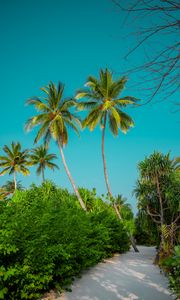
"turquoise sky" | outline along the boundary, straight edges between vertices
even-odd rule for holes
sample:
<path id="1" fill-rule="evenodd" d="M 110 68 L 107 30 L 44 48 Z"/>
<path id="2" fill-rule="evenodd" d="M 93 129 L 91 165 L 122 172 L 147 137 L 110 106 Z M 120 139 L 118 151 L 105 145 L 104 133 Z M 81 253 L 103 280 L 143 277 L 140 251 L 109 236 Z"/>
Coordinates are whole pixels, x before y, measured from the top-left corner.
<path id="1" fill-rule="evenodd" d="M 1 107 L 0 130 L 0 146 L 1 154 L 4 143 L 8 145 L 13 141 L 20 141 L 24 148 L 31 148 L 33 144 L 34 132 L 26 134 L 23 127 L 27 119 L 34 114 L 33 108 L 25 107 L 26 99 L 35 95 L 40 96 L 39 88 L 45 85 L 50 81 L 57 83 L 58 79 L 66 85 L 65 92 L 66 96 L 72 96 L 76 90 L 82 87 L 88 75 L 97 75 L 100 68 L 108 67 L 117 74 L 130 67 L 133 61 L 143 62 L 143 50 L 137 51 L 129 61 L 122 59 L 134 40 L 131 33 L 134 29 L 134 24 L 122 25 L 122 15 L 110 0 L 71 1 L 59 0 L 28 0 L 24 1 L 16 0 L 0 0 L 0 95 Z M 172 157 L 179 155 L 179 116 L 173 112 L 175 107 L 170 102 L 176 100 L 177 94 L 167 101 L 152 104 L 136 108 L 128 108 L 128 113 L 134 118 L 135 127 L 129 131 L 127 135 L 120 133 L 118 138 L 114 138 L 108 131 L 106 135 L 106 143 L 105 147 L 109 177 L 114 194 L 120 193 L 127 197 L 130 203 L 135 207 L 135 200 L 132 196 L 132 192 L 137 176 L 137 163 L 155 150 L 166 152 L 171 151 Z M 65 151 L 67 162 L 77 185 L 89 188 L 96 187 L 98 194 L 106 192 L 101 155 L 101 132 L 98 127 L 94 132 L 82 131 L 80 139 L 70 131 L 70 139 Z M 52 172 L 46 171 L 46 178 L 51 179 L 61 186 L 72 190 L 59 157 L 58 163 L 61 171 Z M 138 89 L 133 87 L 139 80 L 136 76 L 129 77 L 129 83 L 123 95 L 131 95 L 148 100 Z M 31 168 L 31 175 L 25 178 L 19 177 L 27 187 L 31 182 L 40 183 L 41 179 L 36 177 L 35 170 Z M 50 150 L 58 154 L 57 146 L 52 141 Z M 1 184 L 8 180 L 8 175 L 0 178 Z M 155 102 L 162 101 L 161 97 L 157 97 Z"/>

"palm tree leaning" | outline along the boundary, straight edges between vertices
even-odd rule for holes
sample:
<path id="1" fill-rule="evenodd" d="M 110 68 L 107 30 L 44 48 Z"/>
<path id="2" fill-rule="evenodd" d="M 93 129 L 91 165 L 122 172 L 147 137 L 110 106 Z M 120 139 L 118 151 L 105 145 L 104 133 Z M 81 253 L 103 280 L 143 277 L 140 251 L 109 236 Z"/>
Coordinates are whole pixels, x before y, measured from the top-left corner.
<path id="1" fill-rule="evenodd" d="M 45 168 L 47 167 L 51 169 L 51 170 L 58 169 L 60 168 L 57 165 L 51 161 L 55 159 L 58 157 L 54 154 L 48 153 L 48 149 L 46 146 L 42 145 L 34 149 L 32 149 L 30 156 L 30 165 L 37 165 L 37 169 L 36 171 L 37 175 L 43 174 L 42 175 L 42 181 L 45 181 L 45 174 L 44 176 Z"/>
<path id="2" fill-rule="evenodd" d="M 45 145 L 47 146 L 52 138 L 57 142 L 62 160 L 65 169 L 72 186 L 82 208 L 86 211 L 85 205 L 80 195 L 70 172 L 65 159 L 64 155 L 63 148 L 68 142 L 68 134 L 67 127 L 72 128 L 78 135 L 78 129 L 77 125 L 81 124 L 77 116 L 76 116 L 68 110 L 76 105 L 76 101 L 71 99 L 63 99 L 64 85 L 59 82 L 56 88 L 55 83 L 49 83 L 47 87 L 41 89 L 44 93 L 46 97 L 40 98 L 34 97 L 28 100 L 27 103 L 29 105 L 33 105 L 38 112 L 38 114 L 29 119 L 26 124 L 26 130 L 28 131 L 37 126 L 41 126 L 39 130 L 34 141 L 36 144 L 43 136 Z"/>
<path id="3" fill-rule="evenodd" d="M 103 72 L 102 68 L 99 73 L 99 77 L 98 79 L 92 76 L 89 76 L 85 85 L 85 88 L 78 91 L 75 98 L 78 99 L 85 98 L 89 101 L 79 102 L 78 105 L 79 110 L 84 110 L 86 109 L 90 111 L 83 122 L 83 127 L 88 127 L 91 131 L 94 130 L 97 125 L 100 124 L 102 131 L 102 155 L 104 171 L 104 175 L 107 189 L 110 199 L 113 199 L 108 177 L 107 170 L 104 148 L 105 131 L 108 125 L 110 130 L 114 136 L 117 136 L 120 129 L 124 133 L 126 133 L 130 127 L 133 127 L 134 123 L 130 116 L 121 110 L 127 106 L 136 104 L 137 100 L 135 97 L 128 96 L 124 97 L 119 96 L 123 89 L 127 81 L 127 77 L 122 77 L 114 82 L 112 74 L 107 68 Z M 115 201 L 113 205 L 118 218 L 122 220 L 122 218 Z M 138 251 L 136 247 L 136 251 Z"/>
<path id="4" fill-rule="evenodd" d="M 21 146 L 19 142 L 16 143 L 14 142 L 11 143 L 11 148 L 9 148 L 6 144 L 3 148 L 3 152 L 4 151 L 6 155 L 2 156 L 0 156 L 0 167 L 4 169 L 0 172 L 0 176 L 1 176 L 7 173 L 10 175 L 13 174 L 14 176 L 14 188 L 16 191 L 17 186 L 17 182 L 16 177 L 17 173 L 21 173 L 25 176 L 30 174 L 30 173 L 27 167 L 29 165 L 28 161 L 29 153 L 28 155 L 29 150 L 21 150 Z"/>

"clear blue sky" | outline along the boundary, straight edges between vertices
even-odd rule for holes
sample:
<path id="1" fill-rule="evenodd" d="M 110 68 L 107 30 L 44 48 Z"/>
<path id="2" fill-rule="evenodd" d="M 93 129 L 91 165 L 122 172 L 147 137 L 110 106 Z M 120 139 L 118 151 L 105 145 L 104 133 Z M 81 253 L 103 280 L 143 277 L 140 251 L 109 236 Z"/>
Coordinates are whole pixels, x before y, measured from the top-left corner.
<path id="1" fill-rule="evenodd" d="M 26 99 L 35 95 L 40 95 L 39 88 L 51 81 L 57 83 L 60 79 L 66 86 L 65 95 L 72 96 L 77 89 L 82 87 L 88 75 L 98 75 L 98 69 L 107 67 L 119 74 L 126 66 L 131 67 L 131 61 L 127 62 L 123 58 L 133 41 L 133 36 L 129 35 L 133 29 L 133 25 L 122 26 L 122 17 L 120 13 L 110 0 L 70 1 L 60 0 L 25 0 L 1 0 L 0 5 L 0 97 L 1 107 L 0 130 L 0 153 L 4 144 L 10 145 L 11 141 L 20 141 L 24 148 L 31 148 L 33 144 L 34 133 L 26 134 L 23 127 L 27 119 L 34 114 L 34 109 L 25 106 Z M 130 203 L 135 207 L 135 200 L 132 196 L 132 192 L 137 176 L 137 163 L 155 150 L 166 152 L 171 151 L 172 157 L 179 155 L 179 115 L 172 113 L 173 107 L 169 101 L 151 104 L 135 109 L 128 109 L 128 113 L 134 118 L 135 126 L 127 135 L 120 133 L 118 138 L 114 138 L 108 131 L 106 135 L 106 153 L 109 178 L 114 194 L 120 193 L 127 197 Z M 75 133 L 70 133 L 69 143 L 65 150 L 66 159 L 77 185 L 89 188 L 96 187 L 98 194 L 106 192 L 104 180 L 101 153 L 101 132 L 98 127 L 94 132 L 83 131 L 79 140 Z M 59 157 L 58 162 L 61 171 L 52 172 L 46 171 L 46 178 L 53 179 L 57 184 L 72 190 Z M 35 174 L 35 170 L 31 168 L 31 175 L 25 178 L 19 177 L 27 187 L 31 182 L 41 183 Z M 137 89 L 127 87 L 123 94 L 130 94 L 137 97 L 142 97 Z M 137 51 L 134 57 L 140 63 L 143 59 L 143 51 Z M 50 148 L 52 152 L 59 153 L 53 141 Z M 0 177 L 0 185 L 7 180 L 8 176 Z M 137 82 L 134 75 L 129 82 L 133 85 Z M 175 100 L 176 94 L 171 100 Z"/>

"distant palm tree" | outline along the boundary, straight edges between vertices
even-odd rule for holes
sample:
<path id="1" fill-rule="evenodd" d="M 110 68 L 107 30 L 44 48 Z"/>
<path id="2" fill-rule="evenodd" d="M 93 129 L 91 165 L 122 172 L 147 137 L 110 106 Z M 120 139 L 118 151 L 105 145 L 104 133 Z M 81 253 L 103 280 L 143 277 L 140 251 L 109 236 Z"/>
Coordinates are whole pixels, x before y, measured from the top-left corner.
<path id="1" fill-rule="evenodd" d="M 43 174 L 42 175 L 42 179 L 44 182 L 45 178 L 44 173 L 46 167 L 47 167 L 53 170 L 56 168 L 58 169 L 59 168 L 56 164 L 51 161 L 55 159 L 58 157 L 54 154 L 52 154 L 48 153 L 48 149 L 46 146 L 42 145 L 34 149 L 32 149 L 32 153 L 30 156 L 30 165 L 37 165 L 37 171 L 36 169 L 37 175 Z"/>
<path id="2" fill-rule="evenodd" d="M 126 133 L 130 127 L 133 127 L 134 123 L 130 116 L 121 110 L 128 105 L 136 104 L 137 100 L 136 98 L 131 96 L 121 97 L 119 95 L 124 88 L 127 81 L 127 77 L 122 77 L 114 82 L 112 74 L 107 68 L 103 72 L 102 68 L 99 73 L 99 79 L 92 76 L 89 76 L 85 85 L 86 87 L 78 91 L 75 98 L 77 99 L 85 98 L 89 100 L 85 102 L 80 102 L 78 105 L 79 110 L 83 110 L 88 109 L 90 111 L 86 117 L 83 122 L 83 127 L 88 127 L 91 131 L 94 130 L 97 125 L 100 124 L 102 131 L 102 154 L 104 170 L 104 174 L 106 185 L 108 192 L 110 198 L 113 199 L 113 194 L 112 194 L 108 178 L 104 148 L 105 131 L 108 124 L 110 130 L 114 136 L 117 136 L 120 129 L 124 133 Z M 119 219 L 122 219 L 115 201 L 113 205 L 117 215 Z M 136 247 L 135 251 L 138 251 Z"/>
<path id="3" fill-rule="evenodd" d="M 7 195 L 12 194 L 14 193 L 15 189 L 15 184 L 13 180 L 11 182 L 10 180 L 6 182 L 2 187 L 7 194 Z M 21 183 L 21 181 L 17 181 L 16 185 L 16 189 L 21 190 L 25 189 L 24 188 Z"/>
<path id="4" fill-rule="evenodd" d="M 121 195 L 120 194 L 115 198 L 113 198 L 113 204 L 115 204 L 117 209 L 117 214 L 118 214 L 120 219 L 122 220 L 123 219 L 122 216 L 122 212 L 121 214 L 122 208 L 123 208 L 127 207 L 125 208 L 130 209 L 130 204 L 126 203 L 127 199 Z"/>
<path id="5" fill-rule="evenodd" d="M 28 165 L 28 151 L 27 149 L 23 151 L 21 150 L 21 146 L 19 142 L 16 143 L 12 142 L 11 144 L 11 148 L 9 148 L 6 144 L 3 148 L 3 149 L 6 154 L 6 156 L 0 156 L 0 167 L 4 169 L 0 172 L 0 176 L 5 175 L 3 174 L 9 173 L 9 175 L 13 174 L 14 176 L 14 189 L 18 188 L 17 187 L 16 174 L 18 173 L 22 173 L 24 176 L 29 175 L 30 172 L 29 171 L 27 167 Z"/>
<path id="6" fill-rule="evenodd" d="M 45 145 L 49 144 L 51 138 L 53 138 L 58 144 L 63 164 L 69 179 L 82 208 L 86 211 L 85 205 L 80 195 L 70 172 L 67 165 L 64 155 L 63 151 L 63 147 L 68 143 L 68 134 L 67 127 L 72 128 L 78 135 L 78 130 L 77 125 L 81 123 L 78 118 L 68 109 L 76 105 L 76 101 L 71 99 L 62 99 L 64 90 L 64 85 L 59 82 L 57 88 L 54 83 L 50 83 L 46 88 L 40 88 L 45 94 L 45 98 L 40 99 L 36 97 L 29 99 L 27 102 L 28 105 L 33 105 L 39 113 L 28 120 L 26 124 L 26 131 L 30 130 L 34 127 L 39 125 L 40 128 L 37 134 L 34 142 L 37 143 L 43 136 L 44 138 Z"/>

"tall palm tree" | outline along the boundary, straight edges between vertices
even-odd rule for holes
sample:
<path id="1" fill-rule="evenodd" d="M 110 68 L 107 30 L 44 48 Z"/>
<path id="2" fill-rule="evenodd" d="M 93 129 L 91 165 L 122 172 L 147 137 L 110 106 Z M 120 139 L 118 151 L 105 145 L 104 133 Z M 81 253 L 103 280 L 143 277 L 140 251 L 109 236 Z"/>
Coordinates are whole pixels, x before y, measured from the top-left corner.
<path id="1" fill-rule="evenodd" d="M 106 161 L 104 151 L 104 144 L 105 132 L 107 125 L 114 136 L 117 136 L 119 129 L 123 132 L 126 133 L 128 129 L 134 125 L 133 120 L 125 113 L 121 109 L 126 106 L 130 104 L 135 104 L 137 100 L 134 97 L 128 96 L 121 98 L 118 96 L 123 89 L 127 80 L 125 77 L 123 77 L 113 82 L 112 73 L 108 69 L 104 70 L 106 71 L 100 70 L 99 75 L 99 79 L 94 78 L 96 77 L 89 76 L 84 89 L 79 90 L 76 95 L 76 99 L 86 98 L 89 101 L 77 103 L 79 110 L 89 109 L 90 111 L 87 116 L 83 122 L 83 127 L 88 127 L 91 131 L 94 130 L 98 123 L 99 123 L 102 129 L 102 154 L 105 180 L 109 196 L 113 197 L 110 186 L 107 173 Z"/>
<path id="2" fill-rule="evenodd" d="M 30 164 L 33 165 L 37 165 L 37 169 L 36 171 L 37 175 L 43 174 L 42 175 L 42 179 L 44 182 L 45 178 L 44 173 L 46 167 L 51 168 L 49 169 L 54 170 L 55 168 L 59 169 L 59 168 L 56 164 L 51 161 L 55 159 L 58 157 L 54 154 L 52 154 L 48 153 L 48 149 L 46 146 L 42 145 L 36 148 L 31 150 L 32 154 L 30 156 Z"/>
<path id="3" fill-rule="evenodd" d="M 4 152 L 5 152 L 6 156 L 0 156 L 0 167 L 4 169 L 0 172 L 0 176 L 5 174 L 8 173 L 9 175 L 13 174 L 14 176 L 14 189 L 18 188 L 17 187 L 17 182 L 16 177 L 17 173 L 22 173 L 24 176 L 29 175 L 30 172 L 29 171 L 27 167 L 28 165 L 28 153 L 29 151 L 27 149 L 22 151 L 21 148 L 21 146 L 19 142 L 16 143 L 14 142 L 11 143 L 11 148 L 9 148 L 6 144 L 3 148 Z"/>
<path id="4" fill-rule="evenodd" d="M 38 114 L 29 119 L 26 124 L 26 131 L 30 130 L 36 126 L 40 126 L 39 130 L 34 141 L 36 144 L 43 136 L 44 138 L 45 145 L 49 144 L 51 137 L 57 142 L 64 167 L 71 183 L 75 193 L 79 201 L 82 208 L 86 211 L 85 205 L 80 195 L 70 172 L 65 159 L 64 155 L 63 148 L 68 142 L 68 132 L 67 127 L 72 128 L 78 135 L 78 130 L 77 125 L 81 123 L 78 118 L 68 109 L 76 105 L 76 101 L 71 99 L 63 99 L 64 86 L 62 83 L 58 83 L 57 88 L 54 83 L 50 83 L 47 87 L 40 89 L 45 93 L 45 97 L 41 99 L 36 97 L 31 98 L 27 102 L 28 105 L 33 105 L 38 112 Z"/>
<path id="5" fill-rule="evenodd" d="M 89 76 L 85 85 L 85 88 L 78 91 L 75 98 L 78 99 L 85 98 L 89 101 L 80 102 L 78 105 L 79 110 L 83 110 L 87 109 L 90 110 L 83 122 L 83 127 L 88 127 L 91 131 L 94 130 L 97 125 L 100 124 L 102 131 L 102 155 L 105 181 L 108 192 L 110 198 L 113 199 L 113 195 L 110 186 L 107 171 L 106 161 L 105 157 L 104 148 L 105 131 L 108 125 L 113 135 L 117 136 L 120 129 L 124 133 L 126 133 L 130 127 L 133 127 L 134 123 L 130 116 L 121 110 L 128 105 L 134 105 L 137 101 L 136 97 L 128 96 L 124 97 L 120 97 L 120 93 L 121 93 L 127 81 L 127 77 L 122 77 L 114 82 L 112 74 L 107 68 L 103 72 L 102 68 L 99 73 L 99 77 L 98 79 L 92 76 Z M 117 207 L 116 202 L 114 202 L 114 208 L 119 219 L 122 219 L 121 215 Z"/>

